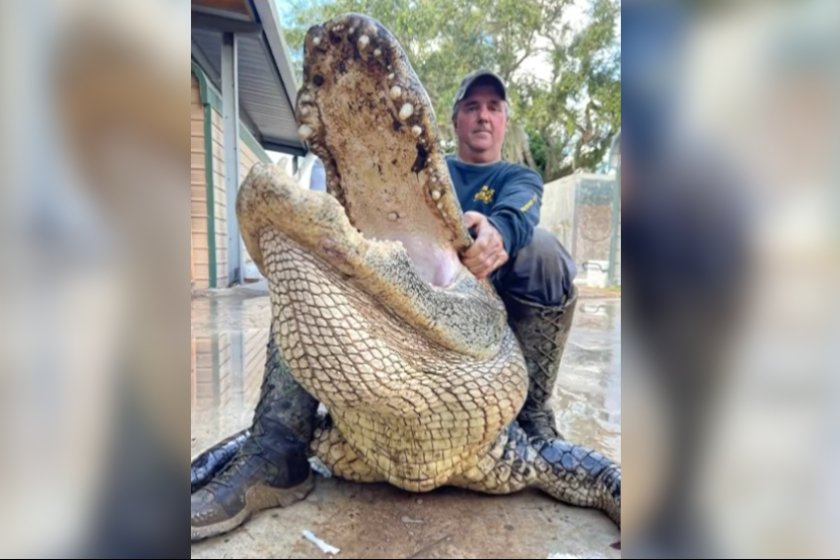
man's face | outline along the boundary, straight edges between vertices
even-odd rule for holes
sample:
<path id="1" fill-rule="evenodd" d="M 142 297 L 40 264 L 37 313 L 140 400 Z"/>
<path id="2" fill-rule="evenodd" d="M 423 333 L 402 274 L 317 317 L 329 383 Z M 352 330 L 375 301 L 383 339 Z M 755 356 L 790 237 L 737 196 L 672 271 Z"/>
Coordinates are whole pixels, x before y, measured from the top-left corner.
<path id="1" fill-rule="evenodd" d="M 501 158 L 501 148 L 506 131 L 507 119 L 505 103 L 495 87 L 491 85 L 476 85 L 470 89 L 469 93 L 460 104 L 454 122 L 455 129 L 459 143 L 459 157 L 465 161 L 475 163 L 486 163 L 496 161 Z"/>

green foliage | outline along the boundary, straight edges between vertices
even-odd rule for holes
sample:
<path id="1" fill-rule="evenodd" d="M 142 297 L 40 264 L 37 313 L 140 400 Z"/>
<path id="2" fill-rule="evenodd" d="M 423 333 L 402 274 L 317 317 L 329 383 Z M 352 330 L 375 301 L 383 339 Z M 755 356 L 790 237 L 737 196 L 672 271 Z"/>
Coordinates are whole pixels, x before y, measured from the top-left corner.
<path id="1" fill-rule="evenodd" d="M 545 175 L 546 159 L 546 151 L 547 149 L 545 141 L 543 137 L 533 129 L 526 129 L 529 141 L 529 143 L 536 170 L 540 172 L 543 176 Z"/>
<path id="2" fill-rule="evenodd" d="M 511 125 L 517 132 L 504 151 L 506 156 L 537 169 L 547 182 L 566 175 L 577 169 L 594 169 L 603 159 L 620 125 L 620 49 L 617 35 L 619 12 L 618 0 L 383 0 L 326 0 L 316 3 L 299 0 L 279 0 L 278 5 L 286 37 L 298 77 L 302 75 L 302 44 L 308 26 L 348 12 L 364 13 L 378 19 L 397 37 L 433 102 L 444 146 L 454 146 L 454 133 L 450 121 L 452 101 L 463 76 L 480 66 L 495 71 L 506 81 L 513 115 Z M 586 17 L 574 19 L 569 16 L 582 10 Z M 525 142 L 531 150 L 522 149 Z"/>

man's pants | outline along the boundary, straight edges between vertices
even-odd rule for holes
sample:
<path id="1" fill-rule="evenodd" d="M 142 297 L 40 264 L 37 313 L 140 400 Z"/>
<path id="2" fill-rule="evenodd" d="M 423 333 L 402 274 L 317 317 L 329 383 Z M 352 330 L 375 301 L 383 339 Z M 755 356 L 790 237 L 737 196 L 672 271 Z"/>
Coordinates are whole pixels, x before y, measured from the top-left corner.
<path id="1" fill-rule="evenodd" d="M 548 307 L 562 305 L 572 293 L 573 281 L 577 271 L 575 263 L 571 256 L 554 235 L 543 229 L 535 228 L 532 240 L 515 255 L 510 258 L 507 263 L 492 273 L 490 278 L 497 291 L 501 294 L 509 294 L 527 302 L 534 303 Z"/>

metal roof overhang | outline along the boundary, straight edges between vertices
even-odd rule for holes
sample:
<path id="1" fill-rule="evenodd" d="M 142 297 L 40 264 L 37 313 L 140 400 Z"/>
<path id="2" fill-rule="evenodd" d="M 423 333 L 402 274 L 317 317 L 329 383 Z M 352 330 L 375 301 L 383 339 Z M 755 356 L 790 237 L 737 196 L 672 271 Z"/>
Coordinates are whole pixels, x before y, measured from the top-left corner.
<path id="1" fill-rule="evenodd" d="M 191 56 L 221 92 L 221 60 L 223 33 L 237 34 L 237 55 L 240 117 L 265 149 L 303 156 L 309 149 L 298 136 L 294 108 L 298 88 L 290 63 L 287 49 L 272 0 L 192 0 Z"/>

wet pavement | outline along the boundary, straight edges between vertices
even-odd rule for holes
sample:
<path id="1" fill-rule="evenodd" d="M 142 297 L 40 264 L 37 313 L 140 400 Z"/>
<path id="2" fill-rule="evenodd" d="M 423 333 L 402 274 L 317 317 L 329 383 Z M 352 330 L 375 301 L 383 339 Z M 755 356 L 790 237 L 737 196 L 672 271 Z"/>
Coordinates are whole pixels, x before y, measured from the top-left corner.
<path id="1" fill-rule="evenodd" d="M 330 557 L 301 535 L 305 529 L 340 550 L 336 558 L 512 558 L 620 558 L 620 551 L 611 546 L 620 539 L 619 529 L 600 511 L 564 505 L 534 489 L 507 496 L 491 496 L 454 488 L 442 488 L 427 494 L 413 494 L 385 484 L 359 484 L 318 476 L 315 490 L 304 500 L 288 508 L 264 511 L 235 532 L 191 545 L 192 558 L 313 558 Z M 191 448 L 192 458 L 220 439 L 249 425 L 261 384 L 270 315 L 268 296 L 247 287 L 192 299 Z M 560 431 L 571 441 L 583 444 L 621 461 L 621 327 L 619 298 L 580 298 L 553 401 Z"/>

